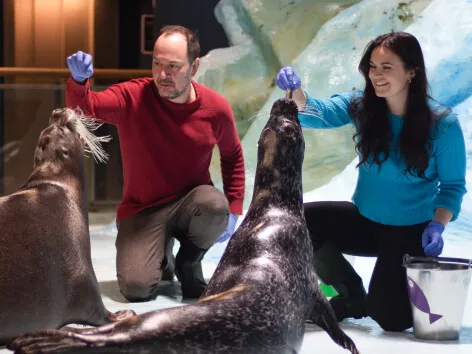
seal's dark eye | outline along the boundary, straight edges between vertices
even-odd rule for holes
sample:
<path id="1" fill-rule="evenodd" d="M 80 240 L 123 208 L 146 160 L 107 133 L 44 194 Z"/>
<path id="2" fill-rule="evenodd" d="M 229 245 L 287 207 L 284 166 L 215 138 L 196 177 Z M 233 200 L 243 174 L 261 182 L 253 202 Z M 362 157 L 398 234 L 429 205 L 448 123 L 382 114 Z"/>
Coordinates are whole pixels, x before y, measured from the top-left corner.
<path id="1" fill-rule="evenodd" d="M 74 123 L 72 121 L 68 121 L 65 126 L 66 128 L 67 129 L 73 132 L 77 131 L 76 130 Z"/>
<path id="2" fill-rule="evenodd" d="M 50 138 L 48 137 L 46 137 L 42 139 L 39 145 L 43 150 L 46 148 L 50 141 Z"/>

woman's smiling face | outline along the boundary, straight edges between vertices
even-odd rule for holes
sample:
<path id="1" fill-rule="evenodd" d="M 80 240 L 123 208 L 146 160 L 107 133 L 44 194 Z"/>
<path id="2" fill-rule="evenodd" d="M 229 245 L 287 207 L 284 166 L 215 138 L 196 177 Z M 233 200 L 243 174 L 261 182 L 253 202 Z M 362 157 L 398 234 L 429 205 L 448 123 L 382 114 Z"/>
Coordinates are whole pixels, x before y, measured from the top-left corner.
<path id="1" fill-rule="evenodd" d="M 389 101 L 396 101 L 397 105 L 399 103 L 406 104 L 406 100 L 408 96 L 409 82 L 414 78 L 414 70 L 407 70 L 401 58 L 391 50 L 383 46 L 379 46 L 374 49 L 371 54 L 370 63 L 369 78 L 375 90 L 376 96 L 385 98 Z"/>

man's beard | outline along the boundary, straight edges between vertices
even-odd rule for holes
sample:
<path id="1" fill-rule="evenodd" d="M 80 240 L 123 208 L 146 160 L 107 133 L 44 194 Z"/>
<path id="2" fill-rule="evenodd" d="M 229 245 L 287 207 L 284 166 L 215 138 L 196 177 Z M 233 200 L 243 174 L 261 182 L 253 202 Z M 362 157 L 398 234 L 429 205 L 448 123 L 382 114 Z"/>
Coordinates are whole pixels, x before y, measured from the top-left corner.
<path id="1" fill-rule="evenodd" d="M 168 99 L 174 99 L 180 97 L 186 90 L 191 83 L 190 74 L 190 69 L 187 73 L 186 78 L 187 83 L 181 90 L 177 90 L 177 89 L 173 92 L 169 94 L 166 96 L 164 96 L 160 94 L 161 97 Z M 164 83 L 168 83 L 168 81 L 164 80 L 161 81 Z"/>
<path id="2" fill-rule="evenodd" d="M 161 96 L 167 99 L 174 99 L 180 97 L 184 92 L 187 88 L 190 83 L 190 81 L 181 91 L 177 90 L 172 93 L 171 93 L 166 96 Z"/>

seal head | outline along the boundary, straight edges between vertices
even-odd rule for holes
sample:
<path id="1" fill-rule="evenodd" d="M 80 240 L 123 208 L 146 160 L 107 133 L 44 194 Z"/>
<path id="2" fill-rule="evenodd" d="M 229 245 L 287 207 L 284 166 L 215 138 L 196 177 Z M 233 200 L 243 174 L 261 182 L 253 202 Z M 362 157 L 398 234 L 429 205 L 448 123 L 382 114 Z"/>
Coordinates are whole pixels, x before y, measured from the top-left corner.
<path id="1" fill-rule="evenodd" d="M 256 200 L 261 199 L 270 195 L 271 200 L 281 204 L 288 204 L 300 211 L 302 207 L 302 167 L 304 156 L 305 145 L 301 127 L 298 117 L 298 110 L 294 101 L 290 99 L 286 98 L 277 100 L 273 105 L 268 122 L 262 132 L 258 144 L 258 160 L 255 179 L 253 196 Z"/>

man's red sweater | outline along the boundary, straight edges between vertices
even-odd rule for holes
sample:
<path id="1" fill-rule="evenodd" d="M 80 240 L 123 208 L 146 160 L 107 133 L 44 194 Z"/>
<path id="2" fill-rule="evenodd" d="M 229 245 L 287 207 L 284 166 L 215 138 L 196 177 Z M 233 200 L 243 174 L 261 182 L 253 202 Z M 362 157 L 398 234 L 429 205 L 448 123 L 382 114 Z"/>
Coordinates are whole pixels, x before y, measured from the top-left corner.
<path id="1" fill-rule="evenodd" d="M 245 183 L 245 171 L 243 154 L 231 108 L 226 99 L 212 90 L 196 82 L 192 82 L 196 92 L 196 99 L 190 103 L 179 104 L 160 97 L 151 78 L 137 79 L 114 85 L 101 92 L 92 92 L 88 81 L 82 85 L 69 78 L 66 89 L 66 106 L 73 109 L 80 107 L 84 113 L 100 121 L 115 125 L 118 129 L 123 165 L 123 176 L 124 180 L 123 199 L 118 207 L 117 216 L 118 221 L 149 207 L 171 202 L 184 195 L 196 186 L 212 184 L 209 168 L 214 147 L 218 145 L 221 157 L 223 188 L 233 214 L 242 214 Z"/>

